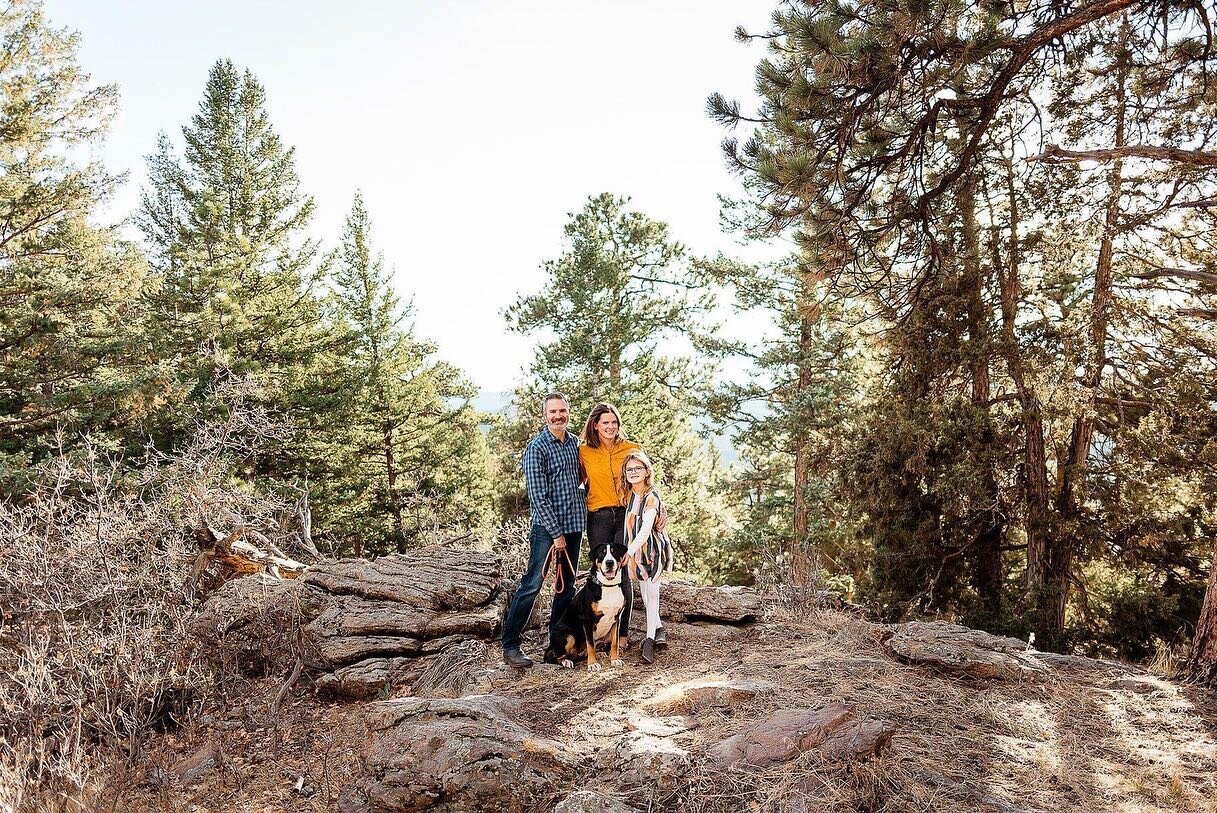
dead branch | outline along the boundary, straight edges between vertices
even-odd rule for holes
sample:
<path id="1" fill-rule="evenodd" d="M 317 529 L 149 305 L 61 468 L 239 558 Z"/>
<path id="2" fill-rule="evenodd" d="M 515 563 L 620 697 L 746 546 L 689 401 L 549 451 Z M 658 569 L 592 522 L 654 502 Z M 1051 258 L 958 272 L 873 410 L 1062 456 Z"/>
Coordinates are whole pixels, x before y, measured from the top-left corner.
<path id="1" fill-rule="evenodd" d="M 304 664 L 302 658 L 297 658 L 294 668 L 285 682 L 279 690 L 271 706 L 271 715 L 275 717 L 278 713 L 282 702 L 290 689 L 298 680 L 302 672 Z"/>
<path id="2" fill-rule="evenodd" d="M 1074 163 L 1085 160 L 1100 161 L 1108 161 L 1125 158 L 1142 158 L 1165 161 L 1198 167 L 1217 167 L 1217 153 L 1204 151 L 1147 145 L 1129 145 L 1113 148 L 1086 150 L 1067 150 L 1055 145 L 1049 145 L 1041 155 L 1028 156 L 1025 160 L 1050 164 Z"/>

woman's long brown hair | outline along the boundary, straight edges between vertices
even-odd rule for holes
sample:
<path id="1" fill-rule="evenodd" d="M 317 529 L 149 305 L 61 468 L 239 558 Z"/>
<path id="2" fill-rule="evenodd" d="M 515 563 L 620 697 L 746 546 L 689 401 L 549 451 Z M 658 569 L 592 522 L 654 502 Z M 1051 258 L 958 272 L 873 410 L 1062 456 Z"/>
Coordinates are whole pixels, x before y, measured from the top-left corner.
<path id="1" fill-rule="evenodd" d="M 592 448 L 600 448 L 600 439 L 595 427 L 601 417 L 605 414 L 611 413 L 617 420 L 619 425 L 618 440 L 625 440 L 620 414 L 614 405 L 602 401 L 593 408 L 586 422 L 581 434 L 581 438 L 586 445 Z"/>

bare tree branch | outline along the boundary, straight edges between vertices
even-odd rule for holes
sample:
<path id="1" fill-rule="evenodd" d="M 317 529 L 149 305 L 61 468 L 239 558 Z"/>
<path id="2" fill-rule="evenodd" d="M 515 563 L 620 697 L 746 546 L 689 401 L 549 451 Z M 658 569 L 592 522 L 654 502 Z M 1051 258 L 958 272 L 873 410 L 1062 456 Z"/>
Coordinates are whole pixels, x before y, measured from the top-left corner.
<path id="1" fill-rule="evenodd" d="M 1116 148 L 1085 150 L 1067 150 L 1055 145 L 1049 145 L 1042 154 L 1024 159 L 1051 164 L 1072 163 L 1085 160 L 1106 161 L 1131 157 L 1166 161 L 1199 167 L 1217 167 L 1217 153 L 1204 151 L 1145 145 L 1128 145 Z"/>

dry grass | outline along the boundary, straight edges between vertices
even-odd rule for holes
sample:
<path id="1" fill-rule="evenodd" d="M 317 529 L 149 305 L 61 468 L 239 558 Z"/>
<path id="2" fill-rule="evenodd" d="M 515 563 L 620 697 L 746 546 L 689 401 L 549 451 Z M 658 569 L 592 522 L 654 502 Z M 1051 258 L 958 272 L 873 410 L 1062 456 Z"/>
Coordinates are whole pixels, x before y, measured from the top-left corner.
<path id="1" fill-rule="evenodd" d="M 247 385 L 234 380 L 222 394 L 232 406 L 225 422 L 200 425 L 191 443 L 174 456 L 157 458 L 136 474 L 91 447 L 75 455 L 60 454 L 38 472 L 38 487 L 18 501 L 0 501 L 0 599 L 5 625 L 0 632 L 0 811 L 70 811 L 99 809 L 129 777 L 125 769 L 141 760 L 147 737 L 186 720 L 212 688 L 212 676 L 189 647 L 185 626 L 194 611 L 192 591 L 184 589 L 198 552 L 190 526 L 201 520 L 219 528 L 253 526 L 284 541 L 277 519 L 285 505 L 231 485 L 232 460 L 275 435 L 275 428 L 252 404 Z"/>
<path id="2" fill-rule="evenodd" d="M 658 809 L 697 813 L 736 811 L 1057 811 L 1207 811 L 1217 797 L 1217 714 L 1206 696 L 1187 695 L 1175 684 L 1156 679 L 1149 691 L 1108 688 L 1116 676 L 1102 672 L 1019 683 L 969 681 L 894 662 L 882 649 L 880 628 L 841 613 L 821 611 L 810 617 L 778 617 L 748 631 L 674 624 L 672 645 L 653 668 L 629 659 L 625 668 L 594 675 L 576 672 L 537 671 L 494 690 L 524 697 L 529 724 L 536 730 L 584 733 L 578 746 L 590 754 L 635 724 L 646 699 L 680 682 L 706 677 L 763 679 L 775 684 L 775 690 L 735 706 L 685 710 L 699 727 L 675 739 L 689 752 L 694 770 L 679 791 L 656 792 L 644 800 Z M 852 701 L 860 716 L 886 718 L 899 726 L 889 751 L 877 760 L 848 766 L 816 763 L 810 755 L 768 771 L 723 771 L 703 758 L 708 747 L 778 709 L 821 706 L 831 700 Z M 607 717 L 592 708 L 604 699 L 621 710 Z"/>

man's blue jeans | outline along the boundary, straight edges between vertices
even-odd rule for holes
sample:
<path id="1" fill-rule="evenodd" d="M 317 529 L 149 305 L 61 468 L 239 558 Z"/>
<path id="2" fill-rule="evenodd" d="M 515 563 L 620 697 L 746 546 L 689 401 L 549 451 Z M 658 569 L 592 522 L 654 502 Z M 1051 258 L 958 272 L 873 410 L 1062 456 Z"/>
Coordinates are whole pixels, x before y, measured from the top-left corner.
<path id="1" fill-rule="evenodd" d="M 542 570 L 553 542 L 550 532 L 542 526 L 533 523 L 530 534 L 530 552 L 526 571 L 515 594 L 504 623 L 502 643 L 505 650 L 520 647 L 524 628 L 532 611 L 537 596 L 540 591 L 544 574 L 552 579 L 553 573 L 543 574 Z M 565 533 L 566 548 L 570 563 L 559 554 L 558 561 L 563 571 L 564 590 L 555 596 L 549 626 L 551 639 L 556 624 L 570 603 L 575 592 L 575 576 L 573 568 L 577 568 L 583 532 Z"/>

